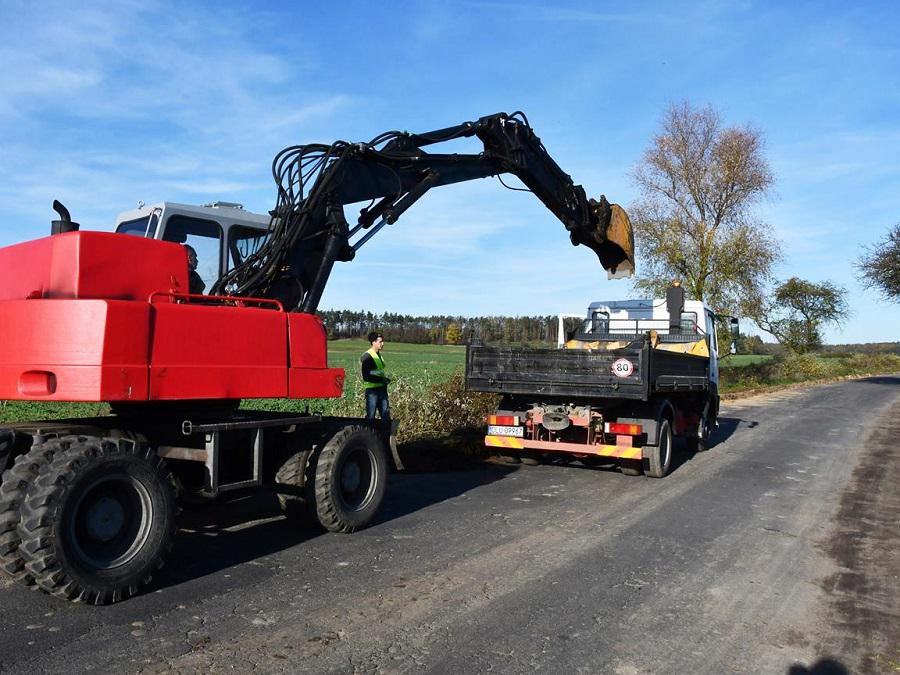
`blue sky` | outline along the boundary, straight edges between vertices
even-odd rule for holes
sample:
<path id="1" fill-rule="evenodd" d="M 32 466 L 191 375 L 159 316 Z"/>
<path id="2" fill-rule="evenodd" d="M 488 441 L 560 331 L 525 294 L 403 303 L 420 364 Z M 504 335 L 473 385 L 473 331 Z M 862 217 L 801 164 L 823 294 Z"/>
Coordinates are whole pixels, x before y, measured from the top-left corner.
<path id="1" fill-rule="evenodd" d="M 854 314 L 842 329 L 826 332 L 829 343 L 900 340 L 900 305 L 885 303 L 858 283 L 854 260 L 900 219 L 900 3 L 702 2 L 631 3 L 561 2 L 553 7 L 528 2 L 156 3 L 38 3 L 0 0 L 0 246 L 46 235 L 53 198 L 62 200 L 85 229 L 110 229 L 117 214 L 141 201 L 236 201 L 259 213 L 275 205 L 270 162 L 280 148 L 298 143 L 367 140 L 386 130 L 428 131 L 500 111 L 523 110 L 557 162 L 592 194 L 627 206 L 638 194 L 628 175 L 642 155 L 666 105 L 682 100 L 714 106 L 728 124 L 750 123 L 762 130 L 777 182 L 775 193 L 756 213 L 784 243 L 778 276 L 834 281 L 846 288 Z M 509 191 L 490 179 L 435 190 L 361 249 L 355 261 L 337 265 L 321 306 L 419 314 L 514 315 L 581 311 L 592 301 L 632 296 L 629 282 L 608 280 L 588 249 L 570 246 L 564 227 L 530 194 Z"/>

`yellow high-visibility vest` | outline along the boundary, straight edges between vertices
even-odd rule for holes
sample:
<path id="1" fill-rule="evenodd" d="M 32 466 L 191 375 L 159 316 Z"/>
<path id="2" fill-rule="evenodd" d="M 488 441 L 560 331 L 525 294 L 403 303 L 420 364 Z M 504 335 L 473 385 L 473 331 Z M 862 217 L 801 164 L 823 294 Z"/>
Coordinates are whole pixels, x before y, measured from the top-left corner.
<path id="1" fill-rule="evenodd" d="M 383 360 L 378 353 L 373 350 L 375 349 L 370 349 L 365 352 L 372 356 L 376 366 L 375 370 L 371 371 L 372 376 L 385 377 L 385 365 Z M 383 383 L 375 383 L 364 381 L 364 388 L 373 388 L 387 386 Z"/>

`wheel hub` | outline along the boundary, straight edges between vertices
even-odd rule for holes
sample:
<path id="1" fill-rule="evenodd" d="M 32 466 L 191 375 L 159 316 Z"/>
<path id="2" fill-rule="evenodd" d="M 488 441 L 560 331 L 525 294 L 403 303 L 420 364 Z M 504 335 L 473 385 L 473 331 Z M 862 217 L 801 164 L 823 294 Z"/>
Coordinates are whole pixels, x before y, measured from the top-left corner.
<path id="1" fill-rule="evenodd" d="M 84 488 L 69 514 L 66 535 L 81 565 L 93 570 L 107 570 L 123 565 L 133 559 L 145 544 L 150 534 L 153 516 L 150 494 L 145 486 L 131 475 L 113 474 L 98 478 Z"/>
<path id="2" fill-rule="evenodd" d="M 341 477 L 341 486 L 343 491 L 350 493 L 356 492 L 360 486 L 362 477 L 359 465 L 355 462 L 351 462 L 344 466 Z"/>
<path id="3" fill-rule="evenodd" d="M 340 499 L 348 509 L 353 510 L 364 508 L 375 489 L 376 481 L 375 467 L 373 458 L 366 448 L 360 447 L 352 450 L 344 461 L 340 469 L 339 485 Z"/>
<path id="4" fill-rule="evenodd" d="M 89 536 L 95 540 L 103 542 L 107 542 L 113 539 L 117 533 L 121 531 L 125 521 L 125 513 L 122 504 L 112 497 L 103 496 L 86 509 L 86 529 Z"/>

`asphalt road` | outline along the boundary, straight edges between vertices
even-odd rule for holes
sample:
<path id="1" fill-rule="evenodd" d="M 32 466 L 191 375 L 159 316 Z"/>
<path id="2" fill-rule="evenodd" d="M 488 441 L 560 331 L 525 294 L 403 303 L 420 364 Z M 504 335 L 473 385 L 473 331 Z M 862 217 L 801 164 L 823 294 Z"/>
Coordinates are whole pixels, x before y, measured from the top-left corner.
<path id="1" fill-rule="evenodd" d="M 353 536 L 298 532 L 279 516 L 271 496 L 261 495 L 186 513 L 171 561 L 143 596 L 106 608 L 70 604 L 4 581 L 0 587 L 0 669 L 3 673 L 94 672 L 521 673 L 535 671 L 570 673 L 889 673 L 900 667 L 900 378 L 883 377 L 801 389 L 727 403 L 713 449 L 694 456 L 679 452 L 674 472 L 662 480 L 625 476 L 612 470 L 552 465 L 534 467 L 475 464 L 457 470 L 392 476 L 387 501 L 377 524 Z"/>

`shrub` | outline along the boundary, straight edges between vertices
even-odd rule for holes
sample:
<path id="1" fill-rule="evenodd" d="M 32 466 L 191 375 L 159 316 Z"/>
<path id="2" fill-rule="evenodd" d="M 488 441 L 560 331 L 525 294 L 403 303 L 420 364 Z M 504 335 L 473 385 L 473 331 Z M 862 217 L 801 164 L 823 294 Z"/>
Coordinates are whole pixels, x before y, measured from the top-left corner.
<path id="1" fill-rule="evenodd" d="M 498 399 L 496 395 L 466 391 L 463 372 L 455 372 L 447 378 L 434 382 L 426 382 L 425 387 L 408 385 L 403 379 L 398 381 L 390 393 L 392 416 L 399 420 L 398 441 L 403 442 L 439 437 L 458 430 L 484 427 L 486 416 L 495 410 Z"/>

